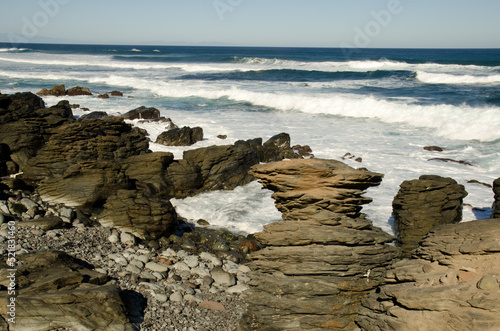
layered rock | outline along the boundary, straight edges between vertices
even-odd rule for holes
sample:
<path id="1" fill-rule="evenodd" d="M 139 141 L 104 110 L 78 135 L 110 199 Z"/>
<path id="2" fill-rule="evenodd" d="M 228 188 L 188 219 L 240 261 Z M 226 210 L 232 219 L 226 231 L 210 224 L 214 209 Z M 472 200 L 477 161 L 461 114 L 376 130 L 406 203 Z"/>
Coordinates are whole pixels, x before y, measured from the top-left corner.
<path id="1" fill-rule="evenodd" d="M 84 266 L 84 263 L 64 253 L 50 250 L 42 253 L 29 254 L 20 256 L 17 268 L 15 307 L 16 318 L 15 330 L 25 331 L 32 330 L 52 330 L 60 328 L 66 328 L 74 330 L 114 330 L 118 331 L 133 330 L 132 325 L 128 319 L 125 304 L 120 297 L 121 289 L 115 285 L 105 285 L 109 278 Z M 10 329 L 6 322 L 10 317 L 7 313 L 7 305 L 10 299 L 7 289 L 10 281 L 8 268 L 4 265 L 0 270 L 0 283 L 3 289 L 0 293 L 0 322 L 6 331 Z"/>
<path id="2" fill-rule="evenodd" d="M 174 231 L 178 224 L 175 210 L 169 201 L 149 198 L 140 192 L 133 190 L 118 190 L 115 195 L 108 198 L 103 212 L 100 216 L 99 222 L 104 226 L 113 227 L 132 234 L 141 239 L 152 239 L 160 237 L 165 234 L 169 235 Z"/>
<path id="3" fill-rule="evenodd" d="M 462 218 L 462 212 L 463 198 L 468 195 L 463 185 L 458 185 L 456 181 L 450 178 L 445 178 L 437 176 L 422 176 L 417 180 L 406 181 L 401 184 L 400 189 L 393 201 L 393 208 L 394 224 L 404 253 L 407 254 L 417 247 L 419 241 L 435 226 L 439 224 L 447 224 L 460 222 Z"/>
<path id="4" fill-rule="evenodd" d="M 130 188 L 132 184 L 122 171 L 120 162 L 131 156 L 145 153 L 148 148 L 148 141 L 144 135 L 118 118 L 110 117 L 96 120 L 90 119 L 64 125 L 56 129 L 44 147 L 39 151 L 37 156 L 29 160 L 25 172 L 25 179 L 36 181 L 40 183 L 38 189 L 44 200 L 61 202 L 71 206 L 91 205 L 103 201 L 118 189 Z"/>
<path id="5" fill-rule="evenodd" d="M 494 181 L 493 185 L 494 197 L 494 202 L 492 208 L 492 218 L 500 218 L 500 178 L 499 178 Z"/>
<path id="6" fill-rule="evenodd" d="M 72 112 L 70 107 L 63 103 L 57 105 L 49 108 L 45 108 L 45 104 L 41 98 L 31 93 L 18 93 L 13 95 L 0 95 L 0 142 L 8 145 L 12 153 L 11 157 L 14 162 L 18 164 L 21 169 L 24 169 L 28 159 L 36 155 L 37 151 L 47 142 L 54 129 L 65 123 L 69 123 L 74 121 Z"/>
<path id="7" fill-rule="evenodd" d="M 384 284 L 377 293 L 364 300 L 357 322 L 362 329 L 370 331 L 393 330 L 479 330 L 492 331 L 500 329 L 500 290 L 498 282 L 500 278 L 500 220 L 496 219 L 436 226 L 422 242 L 419 248 L 414 253 L 411 259 L 405 259 L 394 264 L 386 274 Z"/>
<path id="8" fill-rule="evenodd" d="M 182 128 L 175 128 L 164 132 L 160 134 L 157 138 L 156 143 L 161 144 L 167 146 L 190 146 L 194 144 L 199 141 L 203 141 L 203 129 L 200 127 L 196 127 L 192 128 L 188 127 L 184 127 Z"/>
<path id="9" fill-rule="evenodd" d="M 273 190 L 277 208 L 282 212 L 284 221 L 267 225 L 263 232 L 255 234 L 256 239 L 266 247 L 250 255 L 252 272 L 251 288 L 245 295 L 250 307 L 240 327 L 241 330 L 280 330 L 339 329 L 352 330 L 361 299 L 367 296 L 377 286 L 385 268 L 399 255 L 399 248 L 387 244 L 395 238 L 375 227 L 360 214 L 361 204 L 368 203 L 370 199 L 363 197 L 364 190 L 380 183 L 383 175 L 371 172 L 356 170 L 340 162 L 331 160 L 309 159 L 286 161 L 254 166 L 250 173 L 260 180 L 264 187 Z"/>

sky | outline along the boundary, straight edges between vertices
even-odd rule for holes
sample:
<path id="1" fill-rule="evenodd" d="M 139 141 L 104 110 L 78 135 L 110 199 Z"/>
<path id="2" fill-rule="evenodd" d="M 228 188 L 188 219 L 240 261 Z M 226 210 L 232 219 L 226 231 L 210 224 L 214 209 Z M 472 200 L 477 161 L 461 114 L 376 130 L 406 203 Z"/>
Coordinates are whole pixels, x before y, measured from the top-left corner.
<path id="1" fill-rule="evenodd" d="M 0 41 L 83 43 L 87 44 L 172 45 L 211 45 L 301 47 L 363 47 L 382 48 L 386 47 L 415 48 L 500 48 L 500 1 L 495 0 L 267 0 L 87 0 L 18 0 L 2 2 L 2 18 L 0 22 Z"/>

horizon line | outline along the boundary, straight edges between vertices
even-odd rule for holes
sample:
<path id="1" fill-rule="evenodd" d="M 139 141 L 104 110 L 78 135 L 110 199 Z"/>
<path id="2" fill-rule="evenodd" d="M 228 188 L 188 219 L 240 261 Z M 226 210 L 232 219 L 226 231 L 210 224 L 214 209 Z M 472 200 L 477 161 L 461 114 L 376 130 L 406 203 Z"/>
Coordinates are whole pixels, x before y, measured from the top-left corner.
<path id="1" fill-rule="evenodd" d="M 351 47 L 329 46 L 263 46 L 235 45 L 227 44 L 215 45 L 218 43 L 213 42 L 214 45 L 206 45 L 212 42 L 187 44 L 180 44 L 175 43 L 169 44 L 165 42 L 165 44 L 157 44 L 153 43 L 149 44 L 135 43 L 121 43 L 117 44 L 109 43 L 74 42 L 30 42 L 28 43 L 16 43 L 15 45 L 70 45 L 93 46 L 128 46 L 137 47 L 141 46 L 152 47 L 209 47 L 232 48 L 305 48 L 344 49 L 358 49 L 362 50 L 367 49 L 429 49 L 443 50 L 448 49 L 453 50 L 478 49 L 476 50 L 488 49 L 493 50 L 500 49 L 500 47 L 463 47 L 465 46 L 455 47 L 395 47 L 391 46 L 381 47 Z M 0 40 L 0 43 L 14 45 L 12 42 Z"/>

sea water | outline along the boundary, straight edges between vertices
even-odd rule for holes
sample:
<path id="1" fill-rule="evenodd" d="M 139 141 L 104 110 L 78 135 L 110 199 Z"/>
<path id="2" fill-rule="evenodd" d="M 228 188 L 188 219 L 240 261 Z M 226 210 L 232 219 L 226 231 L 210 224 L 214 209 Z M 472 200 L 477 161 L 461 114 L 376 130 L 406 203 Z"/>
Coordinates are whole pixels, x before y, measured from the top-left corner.
<path id="1" fill-rule="evenodd" d="M 347 152 L 363 159 L 361 163 L 348 159 L 343 161 L 354 167 L 363 167 L 386 175 L 381 185 L 368 190 L 366 195 L 374 199 L 363 210 L 376 225 L 392 233 L 391 205 L 402 181 L 415 179 L 424 174 L 434 174 L 453 178 L 464 185 L 469 194 L 465 200 L 464 221 L 489 218 L 493 198 L 492 189 L 483 185 L 468 183 L 471 179 L 490 184 L 500 176 L 500 50 L 375 49 L 349 50 L 322 48 L 268 48 L 81 45 L 27 44 L 15 49 L 8 44 L 0 44 L 0 89 L 3 93 L 34 92 L 57 85 L 89 87 L 96 95 L 63 98 L 93 111 L 105 111 L 110 115 L 118 115 L 140 106 L 155 107 L 179 126 L 202 126 L 206 139 L 190 147 L 168 147 L 150 143 L 152 151 L 170 151 L 179 159 L 185 150 L 214 145 L 231 144 L 238 140 L 261 137 L 265 140 L 281 132 L 290 133 L 293 144 L 310 145 L 315 157 L 341 160 Z M 195 197 L 172 201 L 180 215 L 193 222 L 202 218 L 214 225 L 245 233 L 259 232 L 264 224 L 279 220 L 281 216 L 274 206 L 270 193 L 255 182 L 231 191 L 209 192 Z M 146 129 L 152 141 L 165 129 L 162 124 L 130 122 Z M 97 94 L 119 89 L 126 95 L 122 98 L 98 99 Z M 473 165 L 430 161 L 433 157 L 467 161 Z M 425 151 L 422 147 L 435 145 L 445 148 L 443 153 Z M 62 98 L 44 97 L 48 106 L 55 104 Z M 73 113 L 79 117 L 86 112 L 77 108 Z M 216 137 L 220 134 L 228 136 L 225 141 Z"/>

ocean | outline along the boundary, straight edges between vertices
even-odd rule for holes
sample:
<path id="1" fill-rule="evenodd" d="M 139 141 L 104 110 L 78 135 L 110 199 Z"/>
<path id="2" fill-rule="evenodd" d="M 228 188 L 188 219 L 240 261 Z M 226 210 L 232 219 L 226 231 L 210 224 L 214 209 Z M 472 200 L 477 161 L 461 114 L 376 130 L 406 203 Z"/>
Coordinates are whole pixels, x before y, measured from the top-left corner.
<path id="1" fill-rule="evenodd" d="M 434 174 L 453 178 L 465 187 L 469 194 L 464 203 L 464 221 L 489 218 L 493 197 L 492 189 L 482 184 L 468 182 L 474 180 L 488 184 L 500 176 L 500 49 L 356 49 L 347 51 L 337 48 L 279 48 L 71 45 L 27 44 L 14 48 L 6 43 L 0 43 L 0 92 L 7 93 L 30 91 L 34 92 L 57 85 L 89 87 L 95 95 L 64 98 L 92 111 L 105 111 L 111 115 L 122 114 L 139 106 L 154 107 L 179 126 L 202 126 L 206 139 L 190 147 L 168 147 L 150 143 L 151 151 L 171 151 L 180 159 L 184 150 L 214 145 L 231 144 L 238 140 L 261 137 L 265 140 L 281 132 L 290 133 L 293 144 L 310 145 L 316 158 L 341 159 L 347 152 L 356 157 L 342 160 L 353 167 L 362 167 L 385 174 L 382 184 L 366 192 L 374 201 L 362 209 L 369 219 L 387 232 L 392 232 L 392 201 L 402 181 L 415 179 L 424 174 Z M 180 215 L 194 222 L 204 218 L 214 226 L 244 233 L 260 232 L 263 225 L 280 219 L 280 214 L 275 208 L 270 193 L 255 182 L 232 191 L 212 192 L 181 200 L 172 201 Z M 164 129 L 161 124 L 133 123 L 149 131 L 152 142 Z M 126 97 L 96 98 L 99 93 L 121 90 Z M 433 157 L 465 161 L 469 164 L 435 161 Z M 438 146 L 444 148 L 443 152 L 424 151 L 424 146 Z M 48 106 L 55 105 L 61 98 L 43 97 Z M 74 109 L 75 117 L 86 113 L 83 109 Z M 228 135 L 226 140 L 218 139 L 217 135 Z"/>

